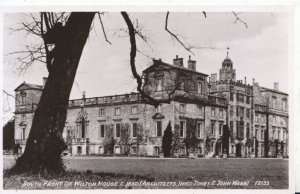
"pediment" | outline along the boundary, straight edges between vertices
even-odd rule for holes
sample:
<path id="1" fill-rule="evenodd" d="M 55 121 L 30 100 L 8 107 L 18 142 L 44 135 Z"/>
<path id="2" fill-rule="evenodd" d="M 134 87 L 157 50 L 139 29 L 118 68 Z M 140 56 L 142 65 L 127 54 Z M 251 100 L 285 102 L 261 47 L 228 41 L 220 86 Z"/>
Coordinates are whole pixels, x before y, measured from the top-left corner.
<path id="1" fill-rule="evenodd" d="M 156 113 L 151 117 L 154 119 L 163 119 L 166 117 L 162 114 L 160 113 Z"/>

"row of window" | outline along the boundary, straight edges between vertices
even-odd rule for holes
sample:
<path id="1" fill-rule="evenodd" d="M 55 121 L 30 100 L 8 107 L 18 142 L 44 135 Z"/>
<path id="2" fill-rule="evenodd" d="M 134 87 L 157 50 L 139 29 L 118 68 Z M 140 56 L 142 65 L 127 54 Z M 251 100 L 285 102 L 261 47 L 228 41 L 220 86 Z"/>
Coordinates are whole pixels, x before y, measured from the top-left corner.
<path id="1" fill-rule="evenodd" d="M 202 122 L 198 122 L 196 128 L 196 137 L 199 138 L 204 138 L 204 124 Z M 180 121 L 179 132 L 179 137 L 181 138 L 185 138 L 186 136 L 186 121 Z M 162 128 L 161 121 L 157 121 L 156 124 L 156 135 L 157 137 L 161 137 L 162 135 Z M 217 123 L 213 122 L 211 124 L 211 135 L 215 135 L 216 128 L 216 124 Z M 218 135 L 222 135 L 223 133 L 223 123 L 220 123 L 219 126 L 218 130 Z"/>
<path id="2" fill-rule="evenodd" d="M 129 133 L 130 133 L 129 135 L 134 138 L 138 137 L 138 124 L 136 123 L 132 123 L 132 127 Z M 114 133 L 116 138 L 120 138 L 121 136 L 121 125 L 120 123 L 116 123 L 115 126 L 115 133 Z M 100 138 L 104 138 L 105 136 L 105 126 L 104 124 L 100 124 L 98 137 Z"/>
<path id="3" fill-rule="evenodd" d="M 277 109 L 278 108 L 277 105 L 278 101 L 277 103 L 277 99 L 274 95 L 272 98 L 271 106 L 273 106 L 270 108 Z M 283 98 L 281 102 L 282 103 L 281 106 L 282 110 L 286 111 L 287 109 L 287 99 Z"/>
<path id="4" fill-rule="evenodd" d="M 216 117 L 217 116 L 216 113 L 216 109 L 215 108 L 211 108 L 211 117 Z M 223 109 L 219 109 L 219 118 L 224 118 L 224 114 L 223 111 L 224 113 Z"/>
<path id="5" fill-rule="evenodd" d="M 247 137 L 245 138 L 249 138 L 253 136 L 252 135 L 250 127 L 250 123 L 246 123 L 246 134 L 244 134 L 244 131 L 245 123 L 240 121 L 236 121 L 236 136 L 242 138 Z M 232 135 L 233 135 L 234 128 L 233 123 L 234 125 L 233 121 L 230 121 L 229 124 L 229 128 Z"/>
<path id="6" fill-rule="evenodd" d="M 120 116 L 121 114 L 121 107 L 115 107 L 114 111 L 114 115 L 116 116 Z M 138 113 L 138 107 L 136 106 L 132 106 L 131 109 L 131 114 L 133 115 L 137 115 Z M 105 116 L 105 110 L 104 108 L 100 108 L 99 111 L 99 116 Z"/>
<path id="7" fill-rule="evenodd" d="M 162 91 L 163 89 L 163 84 L 162 77 L 157 77 L 156 80 L 156 91 Z M 187 81 L 183 79 L 179 85 L 179 89 L 182 90 L 186 89 L 187 88 L 186 84 L 187 86 Z M 203 89 L 202 82 L 198 82 L 197 85 L 197 91 L 199 94 L 203 94 Z"/>
<path id="8" fill-rule="evenodd" d="M 247 96 L 243 94 L 237 93 L 236 96 L 236 101 L 239 102 L 244 103 L 246 101 L 247 104 L 250 104 L 250 96 Z M 231 91 L 229 95 L 230 101 L 234 101 L 234 93 L 232 92 Z"/>
<path id="9" fill-rule="evenodd" d="M 236 116 L 245 117 L 250 118 L 250 110 L 249 108 L 239 107 L 241 106 L 236 106 Z M 230 106 L 230 116 L 233 117 L 234 115 L 234 107 L 232 106 Z"/>

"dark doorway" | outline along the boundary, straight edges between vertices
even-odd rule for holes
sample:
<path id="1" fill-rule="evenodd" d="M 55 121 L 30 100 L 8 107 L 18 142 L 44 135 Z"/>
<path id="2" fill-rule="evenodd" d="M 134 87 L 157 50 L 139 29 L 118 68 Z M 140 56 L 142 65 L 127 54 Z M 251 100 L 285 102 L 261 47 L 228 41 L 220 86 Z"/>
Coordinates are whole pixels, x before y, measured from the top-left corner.
<path id="1" fill-rule="evenodd" d="M 220 143 L 218 141 L 215 146 L 215 155 L 219 155 L 219 149 Z"/>
<path id="2" fill-rule="evenodd" d="M 78 146 L 77 149 L 77 154 L 80 155 L 81 155 L 82 151 L 82 150 L 81 146 Z"/>
<path id="3" fill-rule="evenodd" d="M 236 157 L 241 157 L 241 144 L 236 144 Z"/>

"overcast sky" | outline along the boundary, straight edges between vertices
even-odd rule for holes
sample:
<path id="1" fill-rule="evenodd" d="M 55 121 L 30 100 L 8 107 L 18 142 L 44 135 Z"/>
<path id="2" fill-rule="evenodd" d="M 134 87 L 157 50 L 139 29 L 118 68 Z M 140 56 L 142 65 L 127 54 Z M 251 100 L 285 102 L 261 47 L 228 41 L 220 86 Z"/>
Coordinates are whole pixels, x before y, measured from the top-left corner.
<path id="1" fill-rule="evenodd" d="M 234 23 L 236 17 L 231 13 L 207 13 L 207 19 L 200 13 L 175 13 L 171 12 L 169 16 L 169 29 L 173 32 L 180 35 L 181 40 L 188 45 L 199 47 L 211 47 L 216 49 L 196 49 L 192 51 L 196 54 L 191 58 L 197 61 L 197 70 L 207 74 L 218 73 L 222 62 L 226 56 L 226 48 L 230 46 L 229 55 L 233 62 L 233 66 L 236 70 L 237 79 L 244 79 L 246 75 L 248 83 L 252 83 L 252 77 L 262 86 L 273 88 L 273 82 L 279 82 L 279 90 L 288 92 L 288 85 L 289 25 L 290 16 L 286 13 L 247 13 L 243 12 L 238 16 L 247 23 L 248 28 L 241 22 Z M 81 97 L 83 89 L 88 97 L 128 93 L 135 91 L 136 83 L 131 74 L 129 63 L 130 44 L 126 33 L 120 29 L 126 29 L 124 21 L 119 13 L 107 13 L 103 19 L 108 38 L 112 45 L 105 42 L 98 18 L 94 19 L 94 27 L 83 52 L 71 94 L 72 99 Z M 190 53 L 183 49 L 164 29 L 166 13 L 129 13 L 132 20 L 138 19 L 139 23 L 143 28 L 142 32 L 147 36 L 151 47 L 139 40 L 138 49 L 151 58 L 161 58 L 164 62 L 171 63 L 173 58 L 177 55 L 184 58 L 185 67 Z M 4 61 L 4 73 L 3 88 L 8 92 L 14 95 L 14 89 L 24 81 L 34 84 L 42 84 L 42 77 L 47 77 L 47 71 L 45 65 L 37 63 L 27 69 L 26 73 L 19 75 L 14 65 L 15 61 L 15 56 L 5 56 Z M 22 50 L 26 44 L 34 44 L 39 41 L 22 32 L 12 33 L 10 29 L 18 27 L 17 23 L 25 19 L 19 14 L 4 14 L 4 39 L 3 44 L 5 53 Z M 14 99 L 4 97 L 4 121 L 10 119 L 14 110 Z M 138 54 L 136 63 L 140 71 L 153 63 L 151 59 L 142 55 Z"/>

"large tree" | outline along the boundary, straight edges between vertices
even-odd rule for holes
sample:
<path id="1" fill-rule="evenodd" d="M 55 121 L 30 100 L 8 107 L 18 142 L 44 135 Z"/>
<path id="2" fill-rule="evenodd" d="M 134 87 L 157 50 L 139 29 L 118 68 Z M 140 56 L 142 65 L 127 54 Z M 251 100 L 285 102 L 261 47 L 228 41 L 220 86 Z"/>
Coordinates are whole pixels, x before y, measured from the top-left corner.
<path id="1" fill-rule="evenodd" d="M 17 172 L 30 171 L 36 173 L 49 171 L 56 172 L 61 172 L 63 169 L 62 161 L 60 156 L 63 150 L 66 149 L 66 144 L 62 138 L 62 134 L 66 119 L 68 103 L 71 90 L 83 49 L 89 35 L 91 26 L 95 13 L 91 12 L 87 13 L 71 13 L 63 27 L 59 23 L 55 23 L 51 26 L 46 14 L 42 14 L 41 26 L 42 32 L 44 27 L 42 22 L 45 22 L 47 31 L 43 34 L 45 49 L 50 44 L 54 44 L 55 48 L 51 50 L 53 55 L 47 64 L 49 73 L 48 79 L 45 86 L 37 108 L 34 115 L 31 130 L 26 144 L 26 148 L 23 154 L 17 161 L 11 172 Z"/>

